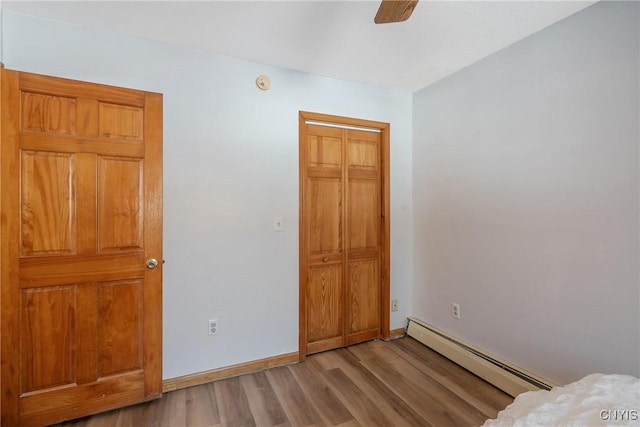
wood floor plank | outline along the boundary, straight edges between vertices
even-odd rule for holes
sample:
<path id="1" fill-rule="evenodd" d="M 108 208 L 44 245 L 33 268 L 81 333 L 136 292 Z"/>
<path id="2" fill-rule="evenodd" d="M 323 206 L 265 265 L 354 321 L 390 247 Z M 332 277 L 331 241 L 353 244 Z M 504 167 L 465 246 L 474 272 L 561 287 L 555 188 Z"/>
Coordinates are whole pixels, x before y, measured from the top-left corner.
<path id="1" fill-rule="evenodd" d="M 458 387 L 465 390 L 469 396 L 473 396 L 476 403 L 480 402 L 493 408 L 504 408 L 513 401 L 513 397 L 505 393 L 501 390 L 488 383 L 468 370 L 452 362 L 448 359 L 414 339 L 395 340 L 393 348 L 397 348 L 399 353 L 405 353 L 413 358 L 417 367 L 427 369 L 431 369 L 436 372 L 440 378 L 445 378 L 452 383 L 456 383 Z M 461 398 L 467 399 L 466 395 Z"/>
<path id="2" fill-rule="evenodd" d="M 117 424 L 120 413 L 113 411 L 109 411 L 111 412 L 102 413 L 94 416 L 87 420 L 86 424 L 75 424 L 74 420 L 64 424 L 69 425 L 75 425 L 85 427 L 100 427 L 113 426 Z M 78 421 L 82 422 L 82 419 Z"/>
<path id="3" fill-rule="evenodd" d="M 374 341 L 310 356 L 300 364 L 285 366 L 166 393 L 160 399 L 125 408 L 59 424 L 55 427 L 233 427 L 237 426 L 298 427 L 325 425 L 347 427 L 393 426 L 402 427 L 463 427 L 482 425 L 484 421 L 511 403 L 514 399 L 408 336 L 391 342 Z"/>
<path id="4" fill-rule="evenodd" d="M 244 388 L 257 426 L 291 426 L 291 425 L 273 389 L 266 376 L 264 371 L 241 376 L 241 381 Z"/>
<path id="5" fill-rule="evenodd" d="M 425 391 L 431 394 L 445 407 L 455 410 L 458 414 L 467 416 L 470 420 L 485 417 L 480 411 L 467 400 L 463 400 L 464 404 L 450 405 L 456 398 L 450 394 L 454 394 L 450 387 L 445 386 L 432 376 L 430 371 L 421 366 L 416 365 L 414 360 L 410 358 L 404 353 L 399 353 L 394 351 L 395 345 L 389 346 L 380 346 L 370 353 L 378 355 L 386 359 L 385 363 L 392 364 L 405 372 L 405 376 L 412 378 L 420 378 L 419 384 L 423 387 Z M 474 381 L 477 381 L 477 377 L 473 376 Z"/>
<path id="6" fill-rule="evenodd" d="M 450 361 L 431 349 L 425 348 L 425 346 L 415 340 L 400 340 L 387 348 L 406 360 L 415 367 L 451 392 L 477 409 L 487 418 L 495 418 L 499 407 L 504 407 L 511 402 L 513 398 L 465 369 L 457 365 L 452 366 Z"/>
<path id="7" fill-rule="evenodd" d="M 159 409 L 161 413 L 159 427 L 186 427 L 186 389 L 176 390 L 176 391 L 181 393 L 168 393 L 162 397 L 162 403 Z"/>
<path id="8" fill-rule="evenodd" d="M 358 362 L 349 351 L 344 349 L 331 353 L 340 360 L 339 361 L 341 368 L 350 379 L 359 385 L 360 389 L 382 410 L 394 426 L 402 427 L 406 426 L 415 427 L 428 427 L 430 424 L 413 409 L 394 393 L 375 376 Z"/>
<path id="9" fill-rule="evenodd" d="M 158 406 L 152 403 L 149 402 L 140 404 L 137 411 L 127 411 L 111 412 L 106 414 L 116 413 L 119 415 L 115 424 L 104 424 L 107 425 L 111 425 L 115 427 L 144 426 L 152 426 L 156 427 L 160 425 L 161 418 L 157 413 Z"/>
<path id="10" fill-rule="evenodd" d="M 336 395 L 329 385 L 320 374 L 321 370 L 315 370 L 312 368 L 317 366 L 310 363 L 304 363 L 288 367 L 303 390 L 309 397 L 311 402 L 316 408 L 323 419 L 330 425 L 338 425 L 343 424 L 355 419 L 353 416 Z"/>
<path id="11" fill-rule="evenodd" d="M 248 427 L 256 425 L 247 397 L 239 377 L 234 377 L 214 382 L 215 395 L 221 424 L 228 427 L 237 426 Z"/>
<path id="12" fill-rule="evenodd" d="M 186 416 L 186 425 L 189 427 L 210 427 L 220 425 L 221 421 L 218 409 L 214 384 L 212 383 L 185 389 L 186 393 L 186 402 L 185 406 Z M 145 425 L 143 424 L 131 424 L 134 425 Z"/>
<path id="13" fill-rule="evenodd" d="M 337 427 L 364 427 L 354 419 L 338 425 Z"/>
<path id="14" fill-rule="evenodd" d="M 392 425 L 390 421 L 374 402 L 372 402 L 360 388 L 348 378 L 340 368 L 335 368 L 321 373 L 328 381 L 345 404 L 351 413 L 355 415 L 362 425 L 367 426 L 378 426 L 383 427 Z"/>
<path id="15" fill-rule="evenodd" d="M 433 425 L 437 426 L 454 425 L 473 425 L 483 419 L 482 415 L 463 401 L 454 401 L 450 400 L 451 393 L 435 384 L 417 370 L 413 369 L 407 364 L 402 364 L 397 360 L 389 361 L 375 355 L 361 362 L 385 383 L 406 402 L 414 408 Z"/>
<path id="16" fill-rule="evenodd" d="M 288 418 L 293 426 L 319 426 L 324 424 L 320 416 L 293 376 L 288 367 L 285 366 L 271 369 L 266 372 L 267 377 L 284 408 Z"/>

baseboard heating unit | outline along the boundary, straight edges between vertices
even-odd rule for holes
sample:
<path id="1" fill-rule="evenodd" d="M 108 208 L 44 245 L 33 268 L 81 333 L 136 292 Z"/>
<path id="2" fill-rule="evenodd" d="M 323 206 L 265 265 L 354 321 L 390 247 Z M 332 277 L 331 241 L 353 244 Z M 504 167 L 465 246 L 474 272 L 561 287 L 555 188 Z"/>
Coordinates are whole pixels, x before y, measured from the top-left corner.
<path id="1" fill-rule="evenodd" d="M 501 360 L 434 327 L 413 317 L 409 317 L 407 331 L 408 335 L 434 350 L 510 395 L 514 397 L 523 392 L 543 389 L 548 390 L 555 386 L 555 384 L 534 375 L 505 361 Z"/>

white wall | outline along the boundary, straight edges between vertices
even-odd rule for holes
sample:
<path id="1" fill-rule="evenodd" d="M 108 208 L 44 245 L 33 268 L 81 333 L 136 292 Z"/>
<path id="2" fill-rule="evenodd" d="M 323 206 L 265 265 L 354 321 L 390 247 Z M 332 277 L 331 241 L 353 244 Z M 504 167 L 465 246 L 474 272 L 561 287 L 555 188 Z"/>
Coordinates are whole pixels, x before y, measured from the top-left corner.
<path id="1" fill-rule="evenodd" d="M 403 327 L 409 311 L 411 268 L 411 95 L 282 69 L 206 53 L 181 49 L 140 39 L 28 17 L 4 11 L 4 62 L 7 68 L 160 92 L 164 94 L 164 255 L 167 261 L 164 271 L 164 378 L 170 378 L 261 358 L 297 351 L 298 340 L 298 110 L 304 110 L 391 122 L 391 195 L 392 224 L 391 295 L 400 300 L 400 310 L 392 315 L 391 329 Z M 272 90 L 263 94 L 256 89 L 254 79 L 263 73 L 271 76 Z M 207 336 L 207 319 L 219 318 L 219 335 Z M 274 215 L 283 216 L 285 232 L 272 232 Z"/>
<path id="2" fill-rule="evenodd" d="M 0 0 L 0 63 L 3 63 L 3 13 L 3 7 L 2 0 Z"/>
<path id="3" fill-rule="evenodd" d="M 640 374 L 639 195 L 639 24 L 638 2 L 600 2 L 415 94 L 413 128 L 414 279 L 412 314 L 524 368 L 561 384 L 593 372 Z M 455 320 L 449 315 L 451 301 L 461 304 L 461 320 Z"/>

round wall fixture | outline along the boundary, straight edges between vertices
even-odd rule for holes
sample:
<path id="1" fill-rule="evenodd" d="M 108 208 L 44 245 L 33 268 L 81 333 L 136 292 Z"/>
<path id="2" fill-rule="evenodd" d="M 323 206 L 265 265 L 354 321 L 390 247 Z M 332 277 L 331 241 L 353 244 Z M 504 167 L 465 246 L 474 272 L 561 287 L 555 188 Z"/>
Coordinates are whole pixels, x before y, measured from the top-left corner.
<path id="1" fill-rule="evenodd" d="M 260 90 L 265 91 L 269 90 L 271 86 L 270 78 L 265 75 L 261 75 L 256 78 L 256 85 Z"/>

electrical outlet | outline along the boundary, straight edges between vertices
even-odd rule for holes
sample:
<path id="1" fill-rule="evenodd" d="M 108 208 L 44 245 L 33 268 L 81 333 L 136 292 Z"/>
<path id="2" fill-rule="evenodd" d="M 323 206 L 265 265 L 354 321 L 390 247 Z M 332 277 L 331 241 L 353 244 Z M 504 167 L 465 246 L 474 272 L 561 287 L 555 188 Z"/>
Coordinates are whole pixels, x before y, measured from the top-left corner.
<path id="1" fill-rule="evenodd" d="M 398 311 L 398 301 L 397 299 L 393 299 L 391 305 L 391 311 L 394 312 Z"/>
<path id="2" fill-rule="evenodd" d="M 208 321 L 208 334 L 211 335 L 216 335 L 218 332 L 218 319 L 212 319 Z"/>
<path id="3" fill-rule="evenodd" d="M 453 318 L 460 319 L 460 305 L 456 303 L 452 303 L 451 306 L 451 315 Z"/>

